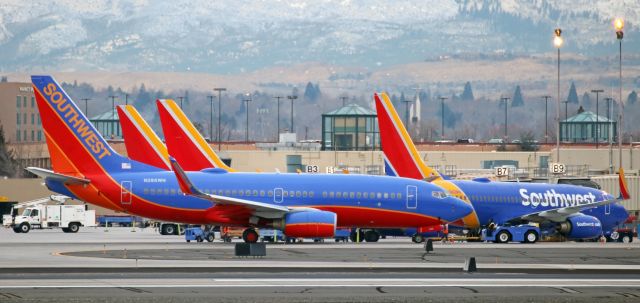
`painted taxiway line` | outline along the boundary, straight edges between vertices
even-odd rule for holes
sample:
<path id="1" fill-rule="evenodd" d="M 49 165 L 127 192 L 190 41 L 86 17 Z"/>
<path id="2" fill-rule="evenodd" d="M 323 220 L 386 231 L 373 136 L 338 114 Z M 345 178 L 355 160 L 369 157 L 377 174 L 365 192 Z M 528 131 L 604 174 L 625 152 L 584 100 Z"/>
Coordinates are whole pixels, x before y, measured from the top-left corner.
<path id="1" fill-rule="evenodd" d="M 359 279 L 352 279 L 34 279 L 0 280 L 0 289 L 19 288 L 111 288 L 126 287 L 149 288 L 230 288 L 255 287 L 371 287 L 482 287 L 614 287 L 640 287 L 640 279 L 506 279 L 377 279 Z"/>

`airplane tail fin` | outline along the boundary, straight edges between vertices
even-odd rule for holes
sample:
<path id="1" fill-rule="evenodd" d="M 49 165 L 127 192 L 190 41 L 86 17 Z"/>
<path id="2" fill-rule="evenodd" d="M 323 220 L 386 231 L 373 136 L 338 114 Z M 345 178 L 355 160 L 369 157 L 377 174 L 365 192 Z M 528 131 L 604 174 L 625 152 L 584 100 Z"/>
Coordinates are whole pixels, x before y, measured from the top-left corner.
<path id="1" fill-rule="evenodd" d="M 196 171 L 208 168 L 221 168 L 230 171 L 234 171 L 221 160 L 202 136 L 180 108 L 173 100 L 164 99 L 156 101 L 159 112 L 163 131 L 169 154 L 177 160 L 186 171 Z"/>
<path id="2" fill-rule="evenodd" d="M 374 96 L 375 101 L 382 148 L 385 156 L 385 170 L 389 169 L 388 175 L 393 175 L 421 180 L 426 179 L 436 179 L 441 177 L 437 171 L 429 167 L 422 161 L 416 148 L 402 122 L 388 97 L 386 93 L 376 93 Z"/>
<path id="3" fill-rule="evenodd" d="M 43 129 L 51 159 L 51 163 L 54 171 L 66 175 L 80 177 L 89 174 L 94 174 L 123 168 L 127 159 L 116 153 L 62 88 L 51 76 L 32 76 L 32 82 Z"/>
<path id="4" fill-rule="evenodd" d="M 619 180 L 620 194 L 620 198 L 624 200 L 630 199 L 630 195 L 628 189 L 627 183 L 624 175 L 624 171 L 622 167 L 619 170 Z"/>
<path id="5" fill-rule="evenodd" d="M 168 155 L 167 148 L 149 125 L 132 105 L 119 105 L 117 109 L 128 157 L 134 160 L 154 166 L 164 170 L 171 170 L 170 164 L 168 160 Z"/>

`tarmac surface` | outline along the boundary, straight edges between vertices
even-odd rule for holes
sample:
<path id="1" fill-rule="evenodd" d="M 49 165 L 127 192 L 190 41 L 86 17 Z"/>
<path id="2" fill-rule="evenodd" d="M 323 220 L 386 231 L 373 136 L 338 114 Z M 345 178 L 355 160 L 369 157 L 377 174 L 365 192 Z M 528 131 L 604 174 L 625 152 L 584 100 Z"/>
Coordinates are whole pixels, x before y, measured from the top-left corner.
<path id="1" fill-rule="evenodd" d="M 238 258 L 234 256 L 234 245 L 220 242 L 186 243 L 182 236 L 162 236 L 152 229 L 108 228 L 86 228 L 75 234 L 67 234 L 57 230 L 35 230 L 25 234 L 16 234 L 9 229 L 0 229 L 0 302 L 121 302 L 125 301 L 146 302 L 215 302 L 424 302 L 640 302 L 640 243 L 583 243 L 492 244 L 486 243 L 472 243 L 434 244 L 434 252 L 426 253 L 423 245 L 415 244 L 404 238 L 384 239 L 377 243 L 322 243 L 268 244 L 266 258 Z M 476 257 L 478 272 L 469 273 L 462 271 L 463 264 L 470 257 Z"/>

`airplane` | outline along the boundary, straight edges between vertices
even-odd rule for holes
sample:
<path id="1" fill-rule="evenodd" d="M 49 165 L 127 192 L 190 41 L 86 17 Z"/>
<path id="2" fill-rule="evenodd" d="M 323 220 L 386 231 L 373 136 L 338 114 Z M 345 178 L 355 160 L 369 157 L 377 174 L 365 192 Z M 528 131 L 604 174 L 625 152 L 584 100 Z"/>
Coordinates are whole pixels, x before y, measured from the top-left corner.
<path id="1" fill-rule="evenodd" d="M 602 190 L 572 185 L 516 182 L 494 182 L 486 178 L 478 178 L 471 180 L 451 180 L 424 163 L 408 133 L 386 93 L 374 93 L 382 147 L 385 158 L 385 170 L 388 175 L 423 180 L 440 186 L 453 196 L 457 197 L 473 206 L 475 210 L 456 224 L 472 229 L 490 226 L 534 222 L 549 230 L 556 230 L 570 239 L 591 239 L 610 232 L 627 219 L 628 213 L 618 202 L 630 199 L 622 170 L 619 179 L 622 193 L 618 199 Z M 527 242 L 536 242 L 541 235 L 527 234 Z M 499 242 L 507 242 L 505 237 Z"/>
<path id="2" fill-rule="evenodd" d="M 333 237 L 337 226 L 404 227 L 431 225 L 454 221 L 470 213 L 473 209 L 467 203 L 449 195 L 436 185 L 411 179 L 382 176 L 307 175 L 264 173 L 228 173 L 224 170 L 215 168 L 186 173 L 175 159 L 170 158 L 171 172 L 127 158 L 116 153 L 57 82 L 50 76 L 32 76 L 32 83 L 50 155 L 53 170 L 31 167 L 25 169 L 43 178 L 50 190 L 79 200 L 120 211 L 158 220 L 195 224 L 230 225 L 247 227 L 243 233 L 243 241 L 251 243 L 259 239 L 254 227 L 267 227 L 282 230 L 288 237 Z"/>

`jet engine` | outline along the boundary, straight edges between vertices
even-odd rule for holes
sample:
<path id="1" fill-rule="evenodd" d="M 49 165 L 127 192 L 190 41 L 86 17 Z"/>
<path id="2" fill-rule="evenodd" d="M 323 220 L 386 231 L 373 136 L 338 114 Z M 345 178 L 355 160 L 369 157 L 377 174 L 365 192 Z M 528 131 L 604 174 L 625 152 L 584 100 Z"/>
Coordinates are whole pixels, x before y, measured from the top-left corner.
<path id="1" fill-rule="evenodd" d="M 602 234 L 602 227 L 601 223 L 599 219 L 595 217 L 581 214 L 569 217 L 565 222 L 559 224 L 558 231 L 569 238 L 574 239 L 592 239 L 598 237 Z"/>
<path id="2" fill-rule="evenodd" d="M 282 230 L 286 236 L 296 238 L 296 237 L 307 238 L 323 238 L 334 237 L 336 229 L 337 220 L 337 216 L 335 213 L 326 211 L 301 211 L 299 212 L 292 212 L 285 215 L 285 216 L 281 221 L 274 224 L 274 227 Z"/>

